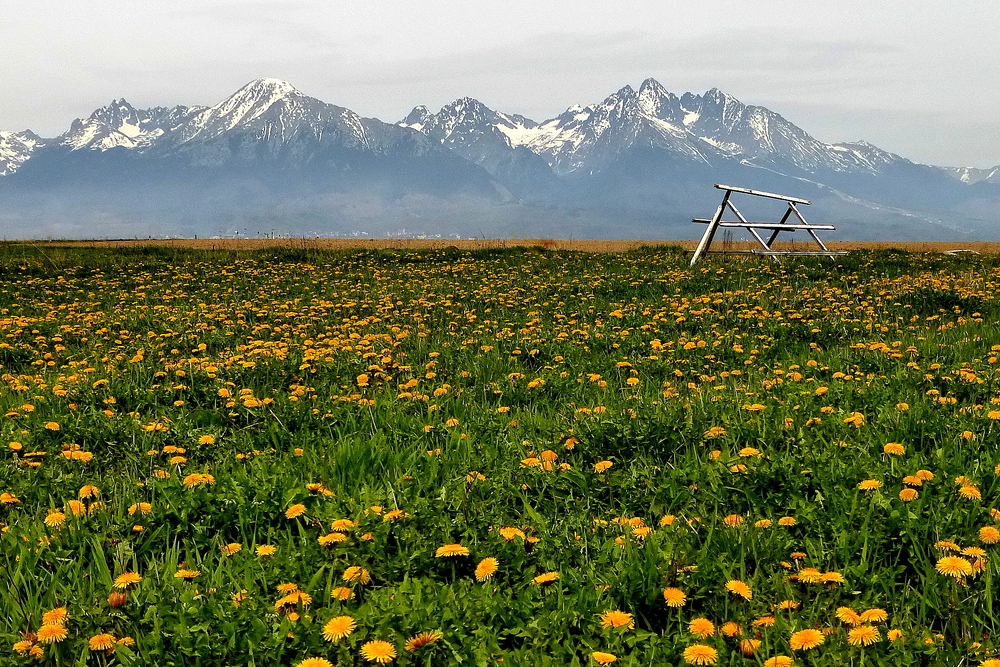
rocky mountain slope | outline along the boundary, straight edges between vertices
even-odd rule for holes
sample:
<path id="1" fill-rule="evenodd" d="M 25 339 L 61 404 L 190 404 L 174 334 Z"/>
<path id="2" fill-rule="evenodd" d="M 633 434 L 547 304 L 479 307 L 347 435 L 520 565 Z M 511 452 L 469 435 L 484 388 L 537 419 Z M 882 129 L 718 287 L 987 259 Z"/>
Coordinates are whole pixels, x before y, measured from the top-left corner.
<path id="1" fill-rule="evenodd" d="M 1000 170 L 954 169 L 917 164 L 864 142 L 825 144 L 772 110 L 743 103 L 717 89 L 677 96 L 652 79 L 618 90 L 600 102 L 575 106 L 543 122 L 492 109 L 473 98 L 460 98 L 434 113 L 421 105 L 393 125 L 305 95 L 284 81 L 258 78 L 214 106 L 136 108 L 122 98 L 73 123 L 63 135 L 45 140 L 30 132 L 0 132 L 0 228 L 7 234 L 91 236 L 185 234 L 447 234 L 495 236 L 689 237 L 697 233 L 689 218 L 710 214 L 717 202 L 713 182 L 725 182 L 815 199 L 810 219 L 837 223 L 840 238 L 992 239 L 1000 193 Z"/>

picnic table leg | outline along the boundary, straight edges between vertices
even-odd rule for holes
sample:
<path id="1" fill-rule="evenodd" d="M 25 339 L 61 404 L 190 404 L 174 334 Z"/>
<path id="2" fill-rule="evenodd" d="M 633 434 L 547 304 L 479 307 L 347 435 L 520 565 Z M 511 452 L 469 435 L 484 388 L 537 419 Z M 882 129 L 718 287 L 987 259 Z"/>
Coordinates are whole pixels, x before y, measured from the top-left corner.
<path id="1" fill-rule="evenodd" d="M 770 247 L 775 240 L 778 234 L 781 230 L 775 229 L 772 233 L 768 241 L 767 245 Z M 782 218 L 779 222 L 779 224 L 785 224 L 792 211 L 791 207 L 788 208 Z"/>
<path id="2" fill-rule="evenodd" d="M 723 200 L 709 224 L 691 259 L 689 266 L 694 266 L 699 259 L 708 249 L 713 239 L 731 195 L 731 191 L 726 190 Z"/>
<path id="3" fill-rule="evenodd" d="M 771 251 L 770 243 L 765 241 L 755 229 L 751 227 L 745 228 L 752 234 L 765 250 L 767 252 Z M 745 217 L 740 213 L 732 203 L 729 203 L 729 206 L 737 216 L 743 223 L 749 224 Z M 777 257 L 778 256 L 770 255 L 771 260 L 775 262 L 781 262 Z M 776 237 L 776 231 L 772 236 L 772 240 L 775 235 Z"/>
<path id="4" fill-rule="evenodd" d="M 808 228 L 807 232 L 824 252 L 829 252 L 828 248 L 816 234 L 814 230 Z M 808 224 L 804 218 L 792 202 L 789 203 L 790 210 L 794 212 L 803 224 Z M 835 262 L 834 256 L 828 255 L 829 259 Z"/>

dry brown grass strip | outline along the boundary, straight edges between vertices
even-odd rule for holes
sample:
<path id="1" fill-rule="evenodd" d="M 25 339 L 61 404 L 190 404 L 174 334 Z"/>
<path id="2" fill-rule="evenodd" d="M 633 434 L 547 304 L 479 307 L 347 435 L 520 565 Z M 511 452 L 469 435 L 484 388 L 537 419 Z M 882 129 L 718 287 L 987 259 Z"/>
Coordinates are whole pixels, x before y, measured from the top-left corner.
<path id="1" fill-rule="evenodd" d="M 549 239 L 479 239 L 467 240 L 445 239 L 302 239 L 199 239 L 127 240 L 39 241 L 33 245 L 48 245 L 90 247 L 123 247 L 160 246 L 212 250 L 244 250 L 275 247 L 306 249 L 446 249 L 469 250 L 518 247 L 532 247 L 550 250 L 564 250 L 605 253 L 620 253 L 644 247 L 679 246 L 692 251 L 698 243 L 694 240 L 571 240 Z M 879 241 L 826 241 L 827 246 L 832 250 L 883 249 L 894 248 L 912 252 L 940 252 L 959 249 L 966 249 L 985 254 L 1000 254 L 1000 242 L 901 242 Z M 775 243 L 775 249 L 788 250 L 816 250 L 813 242 L 791 241 Z M 733 241 L 726 245 L 729 250 L 752 250 L 758 247 L 753 242 Z"/>

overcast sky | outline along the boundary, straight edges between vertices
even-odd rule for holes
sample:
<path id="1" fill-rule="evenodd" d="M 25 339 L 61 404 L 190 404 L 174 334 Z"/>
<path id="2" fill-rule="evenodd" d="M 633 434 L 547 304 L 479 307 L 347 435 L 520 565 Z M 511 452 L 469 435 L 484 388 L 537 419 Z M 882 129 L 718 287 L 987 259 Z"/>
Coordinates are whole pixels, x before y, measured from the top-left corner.
<path id="1" fill-rule="evenodd" d="M 651 75 L 676 94 L 718 87 L 747 103 L 770 107 L 825 142 L 863 139 L 916 161 L 941 165 L 986 167 L 1000 164 L 1000 6 L 993 0 L 754 0 L 683 2 L 668 0 L 508 0 L 455 2 L 442 0 L 147 0 L 141 3 L 115 0 L 0 0 L 0 130 L 32 129 L 47 137 L 63 132 L 71 121 L 120 96 L 139 106 L 216 103 L 250 80 L 264 76 L 285 79 L 305 93 L 390 122 L 400 119 L 417 103 L 436 109 L 457 97 L 472 96 L 495 108 L 544 120 L 573 104 L 597 102 L 627 83 L 635 86 Z"/>

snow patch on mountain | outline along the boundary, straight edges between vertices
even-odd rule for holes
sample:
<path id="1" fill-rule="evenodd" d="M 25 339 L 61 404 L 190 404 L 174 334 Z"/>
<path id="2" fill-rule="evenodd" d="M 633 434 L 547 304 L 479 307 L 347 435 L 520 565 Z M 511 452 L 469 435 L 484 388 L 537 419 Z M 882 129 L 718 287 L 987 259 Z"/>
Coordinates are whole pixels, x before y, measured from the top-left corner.
<path id="1" fill-rule="evenodd" d="M 143 149 L 153 144 L 161 135 L 174 130 L 191 114 L 204 107 L 156 107 L 149 109 L 136 109 L 124 97 L 94 111 L 88 118 L 75 120 L 68 131 L 55 139 L 54 144 L 65 147 L 72 151 L 88 149 L 104 151 L 112 148 Z"/>
<path id="2" fill-rule="evenodd" d="M 0 176 L 12 174 L 26 161 L 30 158 L 32 154 L 44 142 L 41 138 L 29 130 L 21 132 L 0 131 Z"/>
<path id="3" fill-rule="evenodd" d="M 962 167 L 958 168 L 942 167 L 937 168 L 949 176 L 967 184 L 985 183 L 1000 184 L 1000 165 L 995 167 L 983 169 L 977 168 L 968 168 Z"/>

